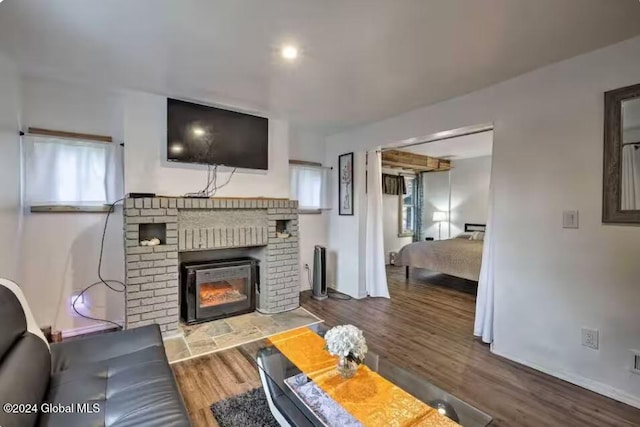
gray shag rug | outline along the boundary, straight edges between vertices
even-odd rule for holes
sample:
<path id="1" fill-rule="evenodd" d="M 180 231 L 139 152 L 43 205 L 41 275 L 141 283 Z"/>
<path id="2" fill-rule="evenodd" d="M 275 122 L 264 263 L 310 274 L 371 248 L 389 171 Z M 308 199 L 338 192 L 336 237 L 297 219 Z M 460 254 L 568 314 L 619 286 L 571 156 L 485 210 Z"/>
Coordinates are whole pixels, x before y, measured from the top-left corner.
<path id="1" fill-rule="evenodd" d="M 220 427 L 280 427 L 270 411 L 268 404 L 263 388 L 260 387 L 244 393 L 218 402 L 211 405 L 211 410 Z"/>

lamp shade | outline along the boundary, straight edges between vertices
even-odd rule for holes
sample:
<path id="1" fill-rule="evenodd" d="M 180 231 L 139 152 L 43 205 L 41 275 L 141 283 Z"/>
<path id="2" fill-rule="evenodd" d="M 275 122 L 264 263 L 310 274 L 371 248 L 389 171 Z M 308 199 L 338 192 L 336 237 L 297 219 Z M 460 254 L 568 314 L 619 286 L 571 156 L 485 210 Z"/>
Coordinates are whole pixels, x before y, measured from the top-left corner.
<path id="1" fill-rule="evenodd" d="M 447 216 L 446 212 L 438 211 L 434 211 L 433 214 L 432 220 L 435 222 L 437 222 L 446 221 L 447 217 Z"/>

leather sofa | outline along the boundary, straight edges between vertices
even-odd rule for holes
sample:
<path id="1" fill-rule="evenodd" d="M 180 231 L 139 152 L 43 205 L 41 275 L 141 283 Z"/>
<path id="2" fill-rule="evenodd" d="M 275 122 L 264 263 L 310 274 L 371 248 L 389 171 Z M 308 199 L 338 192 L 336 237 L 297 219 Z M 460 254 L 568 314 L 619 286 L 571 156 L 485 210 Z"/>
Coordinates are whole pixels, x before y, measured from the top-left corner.
<path id="1" fill-rule="evenodd" d="M 0 278 L 0 404 L 0 427 L 39 426 L 63 427 L 82 426 L 191 426 L 190 421 L 166 357 L 159 328 L 155 325 L 106 334 L 49 345 L 35 322 L 22 292 L 15 283 Z"/>

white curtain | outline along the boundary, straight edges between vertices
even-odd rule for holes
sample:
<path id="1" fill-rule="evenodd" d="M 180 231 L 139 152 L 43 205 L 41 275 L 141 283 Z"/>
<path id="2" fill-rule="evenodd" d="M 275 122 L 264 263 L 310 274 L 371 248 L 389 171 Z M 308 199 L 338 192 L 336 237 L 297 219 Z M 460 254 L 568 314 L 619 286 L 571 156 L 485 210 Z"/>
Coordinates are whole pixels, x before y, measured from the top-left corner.
<path id="1" fill-rule="evenodd" d="M 27 206 L 42 204 L 99 205 L 113 202 L 123 196 L 123 173 L 122 150 L 119 144 L 84 141 L 77 141 L 45 137 L 28 137 L 25 141 L 26 166 L 25 181 L 25 202 Z"/>
<path id="2" fill-rule="evenodd" d="M 365 281 L 368 294 L 372 297 L 381 297 L 390 298 L 389 294 L 386 274 L 383 233 L 383 216 L 382 179 L 381 152 L 377 151 L 370 151 L 367 155 L 368 162 L 367 171 L 367 199 L 365 244 L 366 248 L 365 259 Z"/>
<path id="3" fill-rule="evenodd" d="M 491 182 L 489 192 L 488 214 L 484 239 L 482 260 L 477 292 L 475 322 L 474 325 L 474 335 L 481 338 L 484 343 L 492 343 L 493 339 L 494 313 L 494 259 L 495 255 L 494 250 L 494 189 L 493 182 Z"/>
<path id="4" fill-rule="evenodd" d="M 640 210 L 640 148 L 634 145 L 624 145 L 622 153 L 622 177 L 621 200 L 621 206 L 622 210 Z"/>
<path id="5" fill-rule="evenodd" d="M 290 197 L 299 201 L 299 210 L 313 210 L 330 209 L 328 185 L 330 179 L 329 168 L 319 166 L 295 165 L 290 165 Z"/>

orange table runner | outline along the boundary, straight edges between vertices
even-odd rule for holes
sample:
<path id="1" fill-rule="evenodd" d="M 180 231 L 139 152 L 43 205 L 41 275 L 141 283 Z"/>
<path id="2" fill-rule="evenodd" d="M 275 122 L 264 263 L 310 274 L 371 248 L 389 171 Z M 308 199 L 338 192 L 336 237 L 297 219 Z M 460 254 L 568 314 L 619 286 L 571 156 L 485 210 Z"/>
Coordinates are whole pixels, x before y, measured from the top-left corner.
<path id="1" fill-rule="evenodd" d="M 412 426 L 446 427 L 459 426 L 455 422 L 440 414 L 435 410 L 363 365 L 359 366 L 357 373 L 353 378 L 343 379 L 336 370 L 337 358 L 330 355 L 324 348 L 325 340 L 307 327 L 282 333 L 269 338 L 272 344 L 334 400 L 365 426 L 380 426 L 407 427 Z"/>

